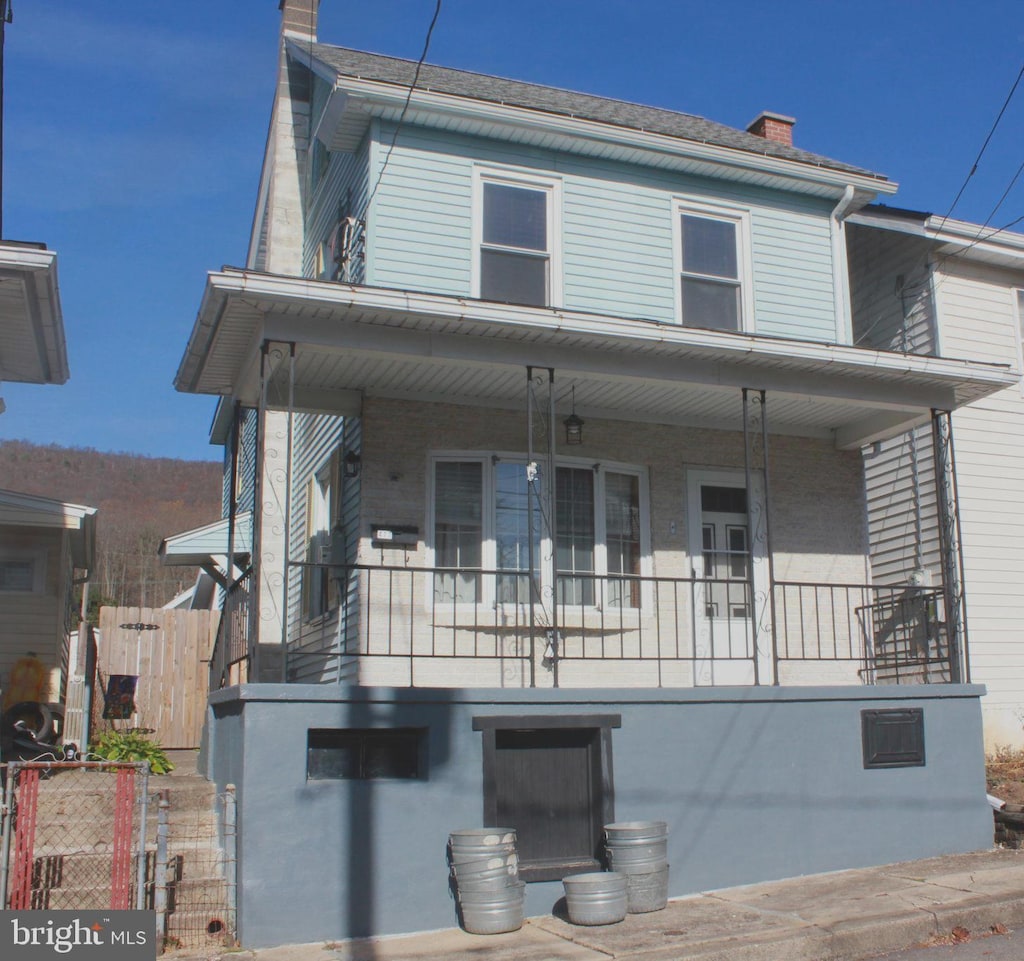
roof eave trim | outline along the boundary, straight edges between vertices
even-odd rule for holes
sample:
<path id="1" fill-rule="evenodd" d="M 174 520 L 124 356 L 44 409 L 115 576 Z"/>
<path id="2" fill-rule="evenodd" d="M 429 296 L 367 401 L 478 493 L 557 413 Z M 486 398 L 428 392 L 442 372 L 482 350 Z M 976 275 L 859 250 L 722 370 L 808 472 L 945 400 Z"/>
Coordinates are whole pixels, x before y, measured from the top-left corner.
<path id="1" fill-rule="evenodd" d="M 219 292 L 223 301 L 243 293 L 261 313 L 273 310 L 273 301 L 323 303 L 399 312 L 406 311 L 428 317 L 460 317 L 512 327 L 529 328 L 591 336 L 726 351 L 739 355 L 796 360 L 812 364 L 906 375 L 913 372 L 960 382 L 965 378 L 997 389 L 1019 383 L 1019 377 L 1005 366 L 959 359 L 884 352 L 846 345 L 736 335 L 625 318 L 618 318 L 555 308 L 534 308 L 398 290 L 357 286 L 278 275 L 234 271 L 209 275 L 209 286 Z"/>
<path id="2" fill-rule="evenodd" d="M 848 184 L 871 194 L 895 194 L 899 185 L 879 175 L 862 174 L 692 140 L 514 105 L 474 99 L 420 88 L 415 90 L 409 101 L 409 107 L 436 111 L 440 113 L 458 113 L 470 119 L 504 123 L 510 126 L 528 126 L 567 136 L 601 141 L 714 164 L 761 172 L 797 181 L 829 186 L 842 191 Z M 334 88 L 358 99 L 363 110 L 374 105 L 404 108 L 409 92 L 408 86 L 350 77 L 330 68 L 335 77 Z M 312 69 L 328 67 L 298 44 L 289 44 L 289 53 Z"/>

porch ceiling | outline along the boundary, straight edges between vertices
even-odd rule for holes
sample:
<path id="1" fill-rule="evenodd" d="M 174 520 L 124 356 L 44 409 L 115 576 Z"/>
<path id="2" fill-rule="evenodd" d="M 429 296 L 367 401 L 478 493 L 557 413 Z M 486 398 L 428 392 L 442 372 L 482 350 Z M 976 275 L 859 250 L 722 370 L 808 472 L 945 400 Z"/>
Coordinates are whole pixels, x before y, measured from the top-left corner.
<path id="1" fill-rule="evenodd" d="M 290 397 L 295 408 L 355 414 L 361 395 L 515 408 L 523 405 L 527 366 L 553 369 L 565 413 L 570 385 L 576 385 L 576 408 L 580 416 L 724 428 L 738 428 L 741 416 L 740 387 L 768 390 L 769 428 L 775 432 L 835 438 L 837 446 L 852 447 L 895 434 L 924 419 L 931 408 L 953 409 L 1016 383 L 1017 377 L 1001 366 L 682 327 L 647 321 L 552 309 L 514 306 L 439 295 L 347 285 L 234 270 L 210 275 L 200 311 L 174 384 L 181 391 L 227 395 L 254 406 L 259 401 L 261 354 L 263 343 L 295 344 L 294 362 L 284 355 L 271 377 L 270 404 L 282 407 Z M 294 387 L 289 391 L 290 367 L 294 366 Z"/>

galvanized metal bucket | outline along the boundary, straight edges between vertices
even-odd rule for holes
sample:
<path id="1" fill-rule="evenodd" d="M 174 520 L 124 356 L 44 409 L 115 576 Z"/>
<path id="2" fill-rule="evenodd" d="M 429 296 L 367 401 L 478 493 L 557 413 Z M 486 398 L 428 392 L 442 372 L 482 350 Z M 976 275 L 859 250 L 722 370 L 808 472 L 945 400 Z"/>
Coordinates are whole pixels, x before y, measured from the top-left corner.
<path id="1" fill-rule="evenodd" d="M 609 824 L 604 826 L 606 860 L 610 870 L 625 874 L 645 874 L 661 871 L 667 864 L 667 824 L 662 821 L 635 821 Z"/>
<path id="2" fill-rule="evenodd" d="M 626 917 L 628 905 L 627 876 L 616 872 L 592 872 L 568 877 L 563 880 L 568 915 L 571 923 L 579 925 L 602 925 L 620 922 Z"/>
<path id="3" fill-rule="evenodd" d="M 452 865 L 465 865 L 477 862 L 488 861 L 495 858 L 506 859 L 508 855 L 515 853 L 516 843 L 516 831 L 511 828 L 497 827 L 499 828 L 478 828 L 462 829 L 451 832 L 448 843 L 449 860 Z"/>
<path id="4" fill-rule="evenodd" d="M 495 890 L 459 890 L 459 910 L 461 927 L 469 933 L 486 935 L 504 933 L 517 930 L 522 927 L 524 916 L 525 882 L 517 881 L 505 887 Z"/>
<path id="5" fill-rule="evenodd" d="M 491 867 L 480 861 L 452 865 L 452 874 L 459 892 L 472 891 L 497 891 L 516 884 L 519 880 L 517 856 L 514 852 L 505 859 L 495 858 L 489 861 L 497 860 L 501 862 Z"/>
<path id="6" fill-rule="evenodd" d="M 627 875 L 627 909 L 629 914 L 647 913 L 664 909 L 667 905 L 669 868 L 667 864 L 660 869 L 649 873 L 636 873 Z"/>

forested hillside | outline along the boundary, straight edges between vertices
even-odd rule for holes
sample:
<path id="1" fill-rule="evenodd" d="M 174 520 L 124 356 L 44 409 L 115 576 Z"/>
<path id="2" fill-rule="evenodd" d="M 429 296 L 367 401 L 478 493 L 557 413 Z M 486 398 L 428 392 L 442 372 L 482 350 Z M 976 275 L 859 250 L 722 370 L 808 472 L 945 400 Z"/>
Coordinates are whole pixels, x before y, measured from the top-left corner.
<path id="1" fill-rule="evenodd" d="M 97 570 L 90 587 L 91 596 L 108 604 L 161 607 L 183 588 L 191 585 L 196 574 L 193 569 L 161 567 L 156 552 L 163 537 L 212 522 L 220 516 L 221 464 L 214 462 L 197 462 L 29 443 L 22 441 L 4 441 L 0 443 L 0 488 L 37 495 L 97 508 Z"/>

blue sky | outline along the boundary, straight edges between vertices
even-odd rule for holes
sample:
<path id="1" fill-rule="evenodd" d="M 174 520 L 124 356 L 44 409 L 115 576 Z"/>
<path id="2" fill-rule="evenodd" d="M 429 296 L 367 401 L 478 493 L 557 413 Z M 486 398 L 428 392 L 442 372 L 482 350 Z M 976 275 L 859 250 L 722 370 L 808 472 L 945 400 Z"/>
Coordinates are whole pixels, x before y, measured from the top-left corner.
<path id="1" fill-rule="evenodd" d="M 4 237 L 43 241 L 56 250 L 72 380 L 61 388 L 2 384 L 8 411 L 0 417 L 0 437 L 192 459 L 219 457 L 206 440 L 214 399 L 177 394 L 171 385 L 199 304 L 206 271 L 244 262 L 273 90 L 279 17 L 277 0 L 16 0 L 5 48 Z M 1024 7 L 1019 0 L 896 0 L 685 3 L 667 0 L 445 0 L 427 59 L 436 63 L 690 112 L 743 128 L 764 108 L 796 117 L 795 142 L 803 148 L 881 172 L 902 185 L 893 205 L 945 214 L 965 179 L 1024 61 Z M 435 0 L 321 0 L 320 40 L 416 60 L 421 51 Z M 985 222 L 1024 159 L 1024 87 L 1022 82 L 953 216 Z M 990 222 L 998 227 L 1024 215 L 1024 176 Z"/>

